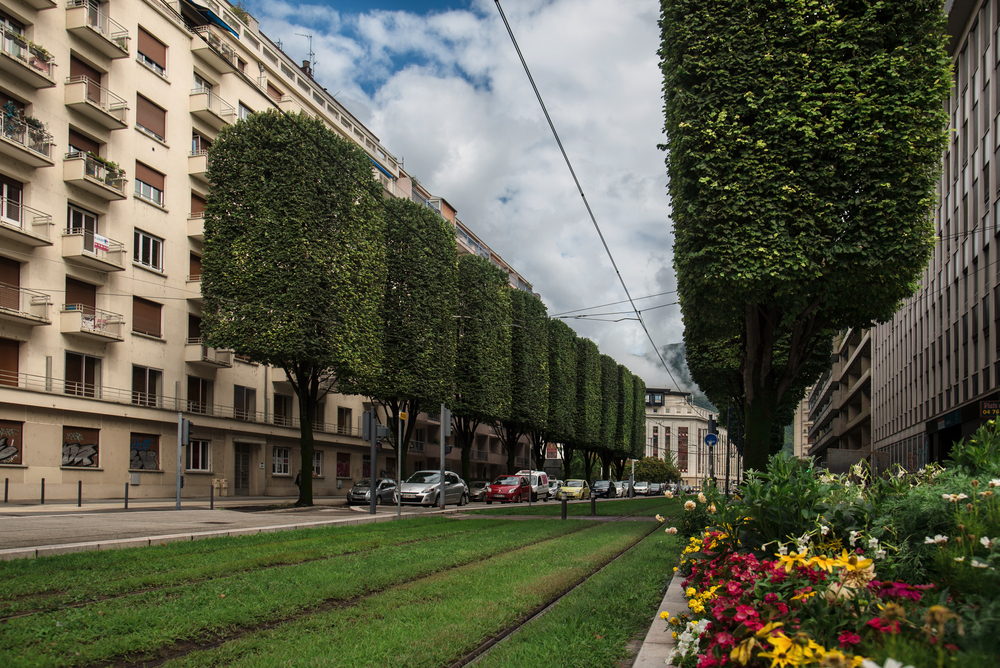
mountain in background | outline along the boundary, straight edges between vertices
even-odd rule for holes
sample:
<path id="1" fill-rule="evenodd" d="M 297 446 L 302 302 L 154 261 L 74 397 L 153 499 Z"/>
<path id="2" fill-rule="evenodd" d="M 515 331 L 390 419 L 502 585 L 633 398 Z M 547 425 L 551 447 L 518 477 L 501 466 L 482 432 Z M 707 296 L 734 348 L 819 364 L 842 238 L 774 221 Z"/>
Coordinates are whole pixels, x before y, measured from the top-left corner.
<path id="1" fill-rule="evenodd" d="M 702 391 L 692 379 L 686 360 L 686 345 L 682 342 L 663 345 L 661 349 L 661 354 L 668 367 L 673 378 L 679 386 L 673 389 L 692 393 L 692 401 L 695 405 L 711 412 L 718 413 L 718 409 L 711 403 Z M 654 358 L 648 356 L 652 362 L 659 362 Z"/>

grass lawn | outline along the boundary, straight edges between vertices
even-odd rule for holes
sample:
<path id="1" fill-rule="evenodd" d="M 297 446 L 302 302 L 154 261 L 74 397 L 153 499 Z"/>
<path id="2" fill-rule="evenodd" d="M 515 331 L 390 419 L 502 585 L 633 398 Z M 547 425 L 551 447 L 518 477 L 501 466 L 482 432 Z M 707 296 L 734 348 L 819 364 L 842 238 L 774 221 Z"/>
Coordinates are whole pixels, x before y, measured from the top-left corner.
<path id="1" fill-rule="evenodd" d="M 661 496 L 630 499 L 610 500 L 598 499 L 596 503 L 597 516 L 645 516 L 652 517 L 658 514 L 665 516 L 679 514 L 682 510 L 682 500 L 668 498 Z M 548 502 L 534 502 L 530 508 L 526 503 L 485 506 L 477 505 L 476 509 L 465 511 L 472 514 L 489 515 L 561 516 L 561 501 L 550 501 Z M 572 502 L 567 504 L 567 516 L 588 516 L 592 513 L 590 500 L 583 502 Z"/>
<path id="2" fill-rule="evenodd" d="M 436 517 L 397 522 L 214 539 L 127 550 L 79 553 L 0 564 L 0 666 L 73 666 L 175 657 L 165 666 L 239 665 L 439 666 L 447 664 L 526 615 L 642 537 L 653 527 L 644 522 L 610 523 L 534 521 L 511 522 L 488 518 L 459 520 Z M 668 567 L 656 572 L 656 590 L 666 583 Z M 190 649 L 223 642 L 216 650 Z"/>

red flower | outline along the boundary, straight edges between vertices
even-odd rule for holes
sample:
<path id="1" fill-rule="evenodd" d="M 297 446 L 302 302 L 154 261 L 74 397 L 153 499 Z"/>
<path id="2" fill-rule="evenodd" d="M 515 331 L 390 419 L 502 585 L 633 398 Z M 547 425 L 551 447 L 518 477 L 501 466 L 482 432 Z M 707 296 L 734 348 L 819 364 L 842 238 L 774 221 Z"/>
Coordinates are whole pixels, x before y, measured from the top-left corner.
<path id="1" fill-rule="evenodd" d="M 757 618 L 759 614 L 753 607 L 745 605 L 738 605 L 736 608 L 736 613 L 734 617 L 735 621 L 740 622 L 745 622 L 749 620 Z"/>
<path id="2" fill-rule="evenodd" d="M 773 593 L 767 593 L 764 597 L 764 603 L 768 604 L 772 604 L 778 601 L 778 598 L 776 594 L 772 592 Z"/>
<path id="3" fill-rule="evenodd" d="M 839 643 L 842 648 L 860 643 L 861 639 L 860 635 L 857 634 L 850 631 L 846 631 L 838 637 Z M 880 621 L 876 619 L 875 621 Z"/>

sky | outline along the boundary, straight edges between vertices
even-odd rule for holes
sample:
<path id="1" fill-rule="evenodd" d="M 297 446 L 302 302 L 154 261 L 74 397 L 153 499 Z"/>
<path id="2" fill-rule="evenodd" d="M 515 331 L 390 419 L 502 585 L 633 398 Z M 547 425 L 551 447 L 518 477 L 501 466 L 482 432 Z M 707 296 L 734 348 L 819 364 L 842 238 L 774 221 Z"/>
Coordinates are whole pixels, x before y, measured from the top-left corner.
<path id="1" fill-rule="evenodd" d="M 591 309 L 627 298 L 551 132 L 493 0 L 398 0 L 291 2 L 280 0 L 247 0 L 244 5 L 260 23 L 260 29 L 296 61 L 308 60 L 310 34 L 316 62 L 315 78 L 371 130 L 425 187 L 456 207 L 459 219 L 534 286 L 552 316 L 572 311 L 608 315 L 566 320 L 580 335 L 593 339 L 602 350 L 655 387 L 678 388 L 656 358 L 644 331 L 634 319 L 628 303 Z M 659 3 L 653 0 L 502 0 L 501 5 L 630 294 L 636 299 L 653 340 L 659 348 L 682 341 L 683 330 L 672 263 L 673 239 L 664 160 L 661 79 L 657 56 Z"/>

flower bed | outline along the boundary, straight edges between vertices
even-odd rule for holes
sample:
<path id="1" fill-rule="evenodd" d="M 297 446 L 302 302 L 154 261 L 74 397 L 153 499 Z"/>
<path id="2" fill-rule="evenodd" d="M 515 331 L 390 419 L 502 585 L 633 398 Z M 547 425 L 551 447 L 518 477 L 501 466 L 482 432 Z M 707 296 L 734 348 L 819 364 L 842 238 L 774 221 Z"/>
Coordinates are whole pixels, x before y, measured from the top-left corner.
<path id="1" fill-rule="evenodd" d="M 670 665 L 701 668 L 815 666 L 881 668 L 895 666 L 1000 666 L 1000 538 L 1000 511 L 994 489 L 1000 486 L 1000 479 L 981 483 L 966 471 L 931 468 L 914 477 L 898 474 L 890 479 L 869 479 L 862 468 L 844 477 L 814 474 L 809 463 L 776 457 L 767 473 L 751 477 L 741 499 L 728 505 L 710 486 L 701 498 L 687 502 L 684 526 L 709 526 L 692 535 L 680 563 L 688 609 L 662 615 L 677 641 Z M 927 514 L 926 524 L 941 530 L 930 534 L 900 534 L 897 527 L 906 523 L 905 513 Z M 899 577 L 924 572 L 928 578 Z"/>

